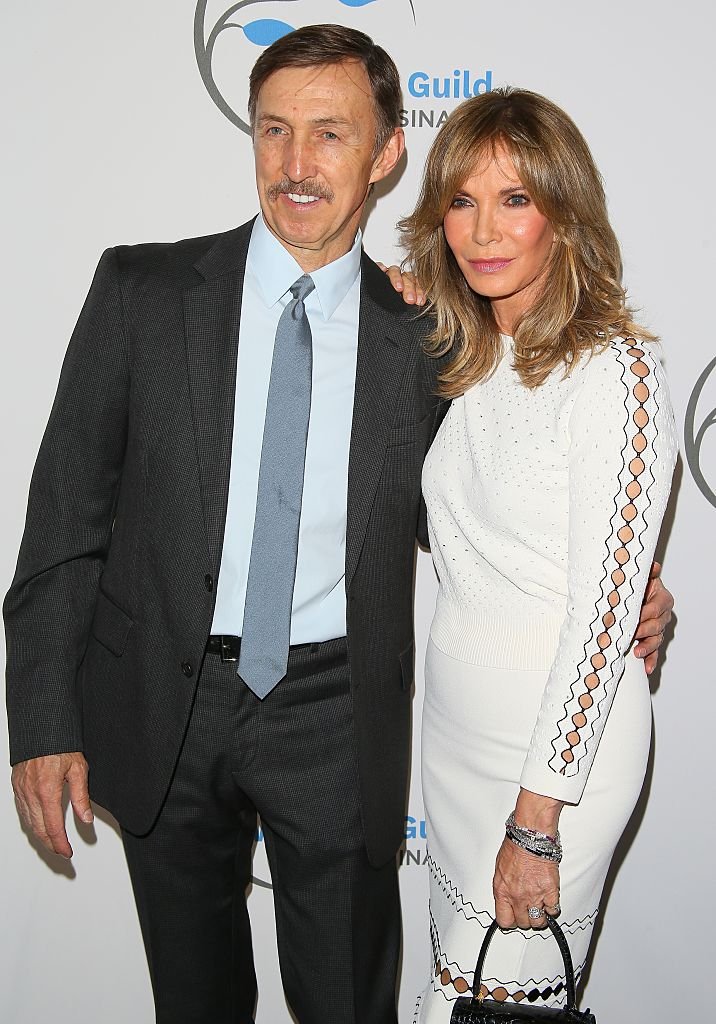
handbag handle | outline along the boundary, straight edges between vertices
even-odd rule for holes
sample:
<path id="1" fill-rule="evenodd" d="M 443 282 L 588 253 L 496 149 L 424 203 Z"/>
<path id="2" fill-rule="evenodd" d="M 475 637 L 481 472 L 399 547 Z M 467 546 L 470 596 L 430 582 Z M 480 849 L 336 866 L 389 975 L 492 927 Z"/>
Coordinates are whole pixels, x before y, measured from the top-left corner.
<path id="1" fill-rule="evenodd" d="M 566 938 L 559 924 L 547 914 L 547 924 L 559 947 L 565 970 L 566 987 L 567 995 L 566 1010 L 576 1010 L 576 990 L 572 958 Z M 474 999 L 481 1001 L 479 993 L 481 988 L 484 965 L 489 945 L 499 926 L 494 919 L 486 932 L 479 954 L 475 970 L 472 992 Z"/>

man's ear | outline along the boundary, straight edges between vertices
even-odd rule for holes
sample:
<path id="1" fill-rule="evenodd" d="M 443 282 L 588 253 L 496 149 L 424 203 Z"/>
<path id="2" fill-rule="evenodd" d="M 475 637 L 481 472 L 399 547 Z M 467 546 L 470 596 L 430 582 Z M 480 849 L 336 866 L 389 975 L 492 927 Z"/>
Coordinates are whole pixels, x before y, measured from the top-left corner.
<path id="1" fill-rule="evenodd" d="M 370 180 L 371 184 L 381 180 L 391 173 L 399 161 L 405 149 L 405 139 L 403 129 L 397 126 L 374 162 Z"/>

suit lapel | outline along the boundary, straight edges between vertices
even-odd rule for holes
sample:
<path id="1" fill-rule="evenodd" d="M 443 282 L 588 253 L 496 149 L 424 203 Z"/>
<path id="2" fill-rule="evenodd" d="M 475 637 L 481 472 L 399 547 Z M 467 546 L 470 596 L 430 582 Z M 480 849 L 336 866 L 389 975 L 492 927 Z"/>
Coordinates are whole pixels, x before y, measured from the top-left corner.
<path id="1" fill-rule="evenodd" d="M 405 315 L 402 299 L 394 292 L 383 274 L 364 254 L 362 262 L 361 294 L 355 391 L 349 458 L 346 549 L 346 586 L 349 586 L 358 563 L 383 464 L 388 436 L 397 411 L 397 398 L 408 362 L 409 348 L 399 317 Z"/>
<path id="2" fill-rule="evenodd" d="M 188 373 L 205 521 L 211 565 L 218 569 L 220 559 L 227 505 L 232 443 L 239 327 L 245 266 L 252 223 L 222 236 L 195 266 L 206 280 L 185 290 L 183 296 Z"/>
<path id="3" fill-rule="evenodd" d="M 222 236 L 195 267 L 205 280 L 183 292 L 188 376 L 210 563 L 218 570 L 222 550 L 230 473 L 239 331 L 244 275 L 252 222 Z M 349 458 L 346 554 L 346 586 L 350 583 L 358 563 L 383 464 L 388 436 L 396 413 L 396 401 L 408 363 L 410 340 L 400 323 L 405 314 L 402 299 L 392 289 L 382 272 L 363 254 L 355 391 Z"/>

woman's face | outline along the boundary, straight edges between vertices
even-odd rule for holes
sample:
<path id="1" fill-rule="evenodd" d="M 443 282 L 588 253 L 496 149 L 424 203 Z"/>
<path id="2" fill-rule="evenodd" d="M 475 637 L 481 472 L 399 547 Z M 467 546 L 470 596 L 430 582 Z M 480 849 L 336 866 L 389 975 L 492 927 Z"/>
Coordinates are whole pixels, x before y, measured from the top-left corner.
<path id="1" fill-rule="evenodd" d="M 515 323 L 539 295 L 543 277 L 555 239 L 551 224 L 535 206 L 517 174 L 511 158 L 498 146 L 494 156 L 480 162 L 455 196 L 444 219 L 445 237 L 470 288 L 490 300 L 499 327 L 504 333 L 511 334 Z"/>

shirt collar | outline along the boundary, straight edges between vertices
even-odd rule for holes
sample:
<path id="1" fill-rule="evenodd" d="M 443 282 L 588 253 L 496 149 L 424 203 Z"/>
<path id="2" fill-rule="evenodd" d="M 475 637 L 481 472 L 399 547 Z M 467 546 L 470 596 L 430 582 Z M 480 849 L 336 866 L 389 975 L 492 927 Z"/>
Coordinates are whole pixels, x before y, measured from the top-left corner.
<path id="1" fill-rule="evenodd" d="M 246 266 L 253 274 L 266 304 L 270 307 L 286 294 L 291 285 L 304 273 L 295 259 L 267 227 L 262 214 L 258 215 L 253 226 Z M 346 254 L 311 274 L 323 319 L 329 321 L 359 275 L 361 259 L 362 235 L 359 228 L 352 248 Z"/>

